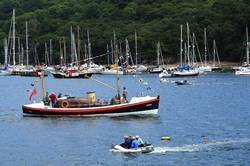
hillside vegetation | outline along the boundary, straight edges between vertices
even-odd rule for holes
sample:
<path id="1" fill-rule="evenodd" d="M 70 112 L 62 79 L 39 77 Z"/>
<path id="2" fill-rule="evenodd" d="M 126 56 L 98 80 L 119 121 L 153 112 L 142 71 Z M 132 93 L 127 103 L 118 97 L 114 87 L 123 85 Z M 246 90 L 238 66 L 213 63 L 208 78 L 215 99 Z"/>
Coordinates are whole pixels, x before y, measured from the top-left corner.
<path id="1" fill-rule="evenodd" d="M 76 33 L 76 26 L 80 26 L 81 30 L 82 49 L 86 40 L 86 31 L 89 29 L 93 55 L 96 56 L 106 52 L 106 46 L 113 37 L 113 31 L 115 31 L 120 42 L 123 46 L 125 38 L 128 38 L 132 54 L 134 50 L 134 34 L 136 30 L 138 34 L 138 42 L 140 61 L 147 63 L 152 63 L 156 56 L 156 42 L 161 42 L 164 57 L 167 63 L 177 62 L 179 58 L 180 25 L 185 26 L 189 22 L 191 32 L 195 32 L 199 45 L 200 51 L 203 52 L 203 30 L 206 26 L 210 50 L 212 50 L 212 39 L 216 40 L 219 53 L 222 61 L 240 61 L 245 52 L 246 41 L 245 40 L 245 28 L 247 23 L 250 23 L 250 0 L 132 0 L 34 0 L 0 0 L 0 41 L 8 36 L 13 7 L 16 9 L 16 24 L 17 36 L 20 37 L 22 43 L 25 45 L 25 21 L 28 21 L 29 27 L 30 55 L 33 56 L 32 48 L 36 45 L 38 50 L 39 59 L 42 62 L 44 58 L 44 43 L 49 41 L 49 39 L 53 39 L 53 50 L 55 62 L 59 62 L 59 39 L 65 37 L 67 42 L 68 52 L 70 49 L 70 26 L 73 26 Z M 3 42 L 1 42 L 1 63 L 3 60 Z M 104 58 L 98 60 L 104 62 Z M 186 32 L 184 28 L 184 37 Z"/>

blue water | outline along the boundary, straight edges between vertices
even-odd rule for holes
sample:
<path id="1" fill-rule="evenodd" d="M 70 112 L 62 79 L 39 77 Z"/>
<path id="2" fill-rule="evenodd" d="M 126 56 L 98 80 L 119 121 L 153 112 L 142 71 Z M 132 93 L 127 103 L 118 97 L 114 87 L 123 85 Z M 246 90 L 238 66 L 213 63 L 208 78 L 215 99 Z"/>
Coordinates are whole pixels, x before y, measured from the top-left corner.
<path id="1" fill-rule="evenodd" d="M 39 90 L 40 80 L 36 78 L 28 78 L 15 76 L 7 77 L 0 77 L 0 86 L 1 90 L 0 101 L 0 165 L 7 166 L 33 165 L 40 166 L 62 166 L 99 165 L 154 165 L 158 166 L 175 165 L 250 165 L 250 133 L 249 129 L 250 123 L 250 77 L 236 76 L 232 73 L 213 73 L 189 79 L 193 85 L 178 86 L 173 83 L 160 83 L 157 75 L 141 75 L 141 81 L 131 76 L 121 76 L 122 86 L 126 86 L 130 97 L 141 92 L 153 94 L 159 94 L 161 98 L 158 116 L 109 118 L 105 117 L 94 118 L 74 117 L 56 117 L 52 118 L 23 116 L 21 108 L 22 104 L 29 103 L 28 98 L 31 88 L 30 83 L 37 81 L 36 85 Z M 80 96 L 85 96 L 86 91 L 96 91 L 97 97 L 103 100 L 108 100 L 116 92 L 91 80 L 78 79 L 74 80 L 62 80 L 49 77 L 45 79 L 46 91 L 62 92 L 64 94 Z M 126 134 L 134 134 L 138 135 L 155 146 L 155 152 L 148 154 L 126 155 L 109 152 L 112 143 L 120 143 Z M 102 76 L 98 75 L 93 78 L 115 85 L 114 76 Z M 171 136 L 172 141 L 161 141 L 161 137 L 166 135 Z M 39 101 L 41 95 L 40 92 L 33 99 Z M 206 140 L 201 136 L 207 136 Z"/>

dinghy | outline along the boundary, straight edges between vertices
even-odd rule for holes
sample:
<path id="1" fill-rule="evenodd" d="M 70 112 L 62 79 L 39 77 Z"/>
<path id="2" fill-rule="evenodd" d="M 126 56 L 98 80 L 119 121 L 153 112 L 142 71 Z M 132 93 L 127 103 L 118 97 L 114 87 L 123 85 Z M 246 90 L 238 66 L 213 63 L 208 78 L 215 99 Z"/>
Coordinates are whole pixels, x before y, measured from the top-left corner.
<path id="1" fill-rule="evenodd" d="M 119 145 L 113 145 L 111 149 L 112 152 L 127 153 L 149 153 L 153 151 L 154 151 L 154 149 L 153 145 L 149 144 L 145 145 L 144 147 L 140 147 L 135 149 L 131 149 L 125 148 L 118 144 Z"/>

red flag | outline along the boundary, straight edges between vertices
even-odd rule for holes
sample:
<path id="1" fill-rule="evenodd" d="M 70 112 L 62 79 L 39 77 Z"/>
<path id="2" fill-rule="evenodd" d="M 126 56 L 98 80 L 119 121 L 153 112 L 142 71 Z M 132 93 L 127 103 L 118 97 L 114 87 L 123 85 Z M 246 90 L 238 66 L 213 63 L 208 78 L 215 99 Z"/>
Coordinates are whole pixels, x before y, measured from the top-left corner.
<path id="1" fill-rule="evenodd" d="M 32 96 L 33 96 L 37 94 L 37 90 L 35 89 L 34 89 L 31 94 L 29 98 L 30 102 L 32 98 Z"/>

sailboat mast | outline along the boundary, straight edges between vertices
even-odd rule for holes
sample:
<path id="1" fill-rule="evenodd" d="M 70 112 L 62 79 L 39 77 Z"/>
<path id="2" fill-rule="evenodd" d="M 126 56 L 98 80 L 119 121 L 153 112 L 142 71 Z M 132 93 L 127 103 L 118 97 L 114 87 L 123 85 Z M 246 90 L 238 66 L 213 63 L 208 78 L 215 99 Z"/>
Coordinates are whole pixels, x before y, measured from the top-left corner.
<path id="1" fill-rule="evenodd" d="M 84 50 L 85 54 L 83 55 L 85 56 L 84 59 L 85 63 L 87 59 L 88 60 L 87 46 L 85 42 L 84 46 Z"/>
<path id="2" fill-rule="evenodd" d="M 5 62 L 4 63 L 6 67 L 8 64 L 8 49 L 7 40 L 5 37 L 4 42 L 4 48 L 5 58 Z"/>
<path id="3" fill-rule="evenodd" d="M 15 66 L 16 65 L 15 58 L 15 9 L 13 9 L 13 65 Z"/>
<path id="4" fill-rule="evenodd" d="M 213 65 L 215 68 L 215 59 L 216 53 L 215 46 L 216 48 L 215 40 L 213 40 Z"/>
<path id="5" fill-rule="evenodd" d="M 66 48 L 66 44 L 64 36 L 63 38 L 63 43 L 64 51 L 63 49 L 64 55 L 63 53 L 64 57 L 64 65 L 66 65 L 67 61 L 67 57 Z"/>
<path id="6" fill-rule="evenodd" d="M 182 56 L 183 51 L 183 36 L 182 35 L 183 31 L 182 33 L 183 27 L 182 23 L 180 27 L 181 29 L 180 42 L 180 64 L 182 67 L 183 63 L 182 57 L 183 55 Z"/>
<path id="7" fill-rule="evenodd" d="M 87 34 L 88 48 L 88 66 L 90 64 L 91 58 L 91 47 L 89 35 L 89 30 L 87 30 Z"/>
<path id="8" fill-rule="evenodd" d="M 114 61 L 114 47 L 112 39 L 110 43 L 111 47 L 111 62 L 113 65 Z"/>
<path id="9" fill-rule="evenodd" d="M 249 48 L 248 35 L 248 27 L 246 24 L 246 56 L 247 60 L 246 58 L 247 65 L 249 65 Z"/>
<path id="10" fill-rule="evenodd" d="M 77 50 L 78 58 L 77 65 L 80 66 L 80 60 L 81 62 L 80 57 L 80 28 L 81 27 L 77 26 Z"/>
<path id="11" fill-rule="evenodd" d="M 129 46 L 127 38 L 126 37 L 125 41 L 126 46 L 125 44 L 126 47 L 126 63 L 129 64 Z"/>
<path id="12" fill-rule="evenodd" d="M 61 45 L 61 39 L 59 39 L 59 43 L 60 51 L 60 64 L 62 67 L 63 63 L 63 58 L 62 45 L 61 47 L 62 43 Z"/>
<path id="13" fill-rule="evenodd" d="M 28 25 L 27 21 L 25 22 L 26 28 L 26 59 L 27 67 L 29 64 L 29 54 L 28 41 Z"/>
<path id="14" fill-rule="evenodd" d="M 24 51 L 23 44 L 21 44 L 21 55 L 22 59 L 21 60 L 22 64 L 24 64 Z"/>
<path id="15" fill-rule="evenodd" d="M 109 46 L 108 43 L 106 47 L 107 51 L 108 61 L 108 67 L 110 64 L 110 57 L 109 50 Z"/>
<path id="16" fill-rule="evenodd" d="M 192 35 L 192 64 L 194 67 L 194 63 L 195 59 L 194 61 L 195 57 L 195 36 L 193 32 Z"/>
<path id="17" fill-rule="evenodd" d="M 161 65 L 160 64 L 160 42 L 158 42 L 157 45 L 157 66 Z"/>
<path id="18" fill-rule="evenodd" d="M 117 80 L 117 96 L 120 100 L 120 79 L 118 74 L 119 66 L 118 62 L 119 62 L 118 54 L 117 49 L 118 51 L 118 47 L 116 43 L 116 35 L 114 30 L 114 48 L 115 46 L 114 51 L 115 60 L 117 67 L 117 72 L 116 76 Z"/>
<path id="19" fill-rule="evenodd" d="M 137 32 L 135 30 L 135 59 L 136 57 L 135 61 L 136 65 L 135 63 L 136 67 L 138 64 L 138 60 L 137 62 L 138 56 L 137 43 Z"/>
<path id="20" fill-rule="evenodd" d="M 207 39 L 206 32 L 206 28 L 204 28 L 204 44 L 205 48 L 204 53 L 204 63 L 206 67 L 207 65 Z"/>
<path id="21" fill-rule="evenodd" d="M 187 22 L 187 57 L 188 65 L 190 65 L 190 36 L 189 25 Z"/>
<path id="22" fill-rule="evenodd" d="M 18 40 L 18 63 L 20 66 L 21 62 L 21 49 L 20 42 L 20 38 L 18 36 L 17 40 L 18 38 L 17 42 Z"/>
<path id="23" fill-rule="evenodd" d="M 49 50 L 49 55 L 50 65 L 54 64 L 53 63 L 52 52 L 52 39 L 50 39 L 49 42 L 49 47 L 50 45 Z"/>
<path id="24" fill-rule="evenodd" d="M 48 65 L 49 64 L 48 55 L 47 47 L 47 43 L 45 41 L 45 64 Z"/>

